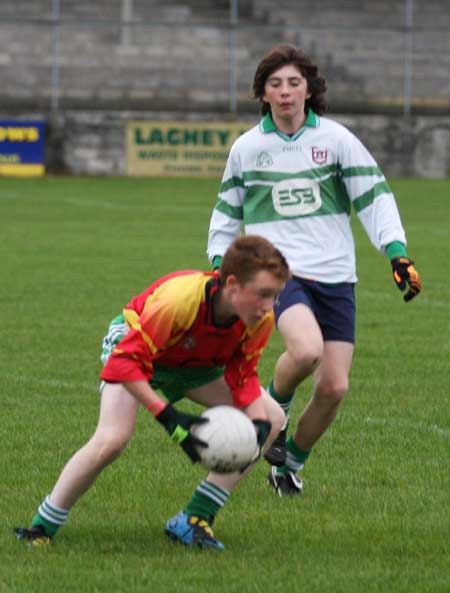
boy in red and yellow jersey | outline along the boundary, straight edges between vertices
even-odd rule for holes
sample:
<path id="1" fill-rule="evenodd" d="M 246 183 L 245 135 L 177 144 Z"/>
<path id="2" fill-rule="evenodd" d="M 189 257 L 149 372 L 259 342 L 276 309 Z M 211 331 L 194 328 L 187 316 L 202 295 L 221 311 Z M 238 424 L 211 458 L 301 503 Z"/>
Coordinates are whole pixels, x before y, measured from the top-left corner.
<path id="1" fill-rule="evenodd" d="M 188 373 L 195 382 L 195 369 L 210 369 L 216 375 L 223 372 L 219 370 L 223 366 L 226 381 L 231 390 L 234 405 L 238 407 L 247 406 L 260 396 L 260 388 L 256 370 L 258 358 L 271 333 L 273 326 L 273 317 L 264 309 L 258 312 L 251 310 L 252 318 L 247 318 L 248 326 L 237 316 L 225 314 L 222 320 L 216 318 L 215 305 L 220 295 L 220 282 L 218 274 L 194 271 L 185 271 L 171 274 L 157 281 L 130 302 L 125 308 L 122 318 L 116 318 L 115 324 L 124 320 L 130 329 L 109 357 L 101 374 L 103 380 L 108 382 L 141 381 L 158 381 L 158 374 L 176 369 L 194 369 Z M 205 373 L 201 370 L 200 377 Z"/>
<path id="2" fill-rule="evenodd" d="M 17 537 L 33 544 L 49 543 L 60 527 L 66 522 L 70 509 L 91 485 L 105 466 L 121 454 L 133 433 L 139 404 L 145 407 L 163 426 L 172 438 L 194 462 L 199 460 L 197 448 L 206 445 L 190 433 L 191 425 L 205 420 L 199 417 L 180 412 L 171 404 L 184 397 L 206 406 L 227 404 L 241 408 L 256 424 L 260 447 L 275 439 L 284 421 L 282 408 L 261 388 L 257 373 L 257 362 L 274 326 L 272 307 L 289 276 L 288 266 L 283 256 L 271 243 L 259 236 L 238 237 L 226 252 L 219 272 L 182 271 L 167 275 L 152 284 L 125 307 L 122 314 L 114 319 L 103 342 L 101 402 L 99 423 L 93 436 L 67 463 L 50 495 L 42 502 L 30 528 L 17 528 Z M 211 473 L 201 482 L 184 510 L 167 522 L 165 530 L 170 537 L 187 545 L 223 549 L 223 544 L 214 537 L 211 526 L 216 514 L 244 474 L 237 472 L 226 474 Z M 154 389 L 161 389 L 168 402 L 158 396 Z"/>

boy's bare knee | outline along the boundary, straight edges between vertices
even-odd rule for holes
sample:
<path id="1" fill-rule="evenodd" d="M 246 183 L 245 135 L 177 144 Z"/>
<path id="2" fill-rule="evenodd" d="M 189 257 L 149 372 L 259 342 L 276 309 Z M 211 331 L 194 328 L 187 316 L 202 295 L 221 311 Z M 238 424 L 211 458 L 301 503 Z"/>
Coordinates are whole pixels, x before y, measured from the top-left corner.
<path id="1" fill-rule="evenodd" d="M 348 391 L 349 385 L 348 379 L 342 379 L 338 381 L 323 381 L 317 384 L 316 389 L 316 396 L 325 403 L 327 403 L 330 405 L 339 405 L 342 401 Z"/>
<path id="2" fill-rule="evenodd" d="M 323 352 L 323 346 L 318 344 L 316 345 L 300 345 L 290 348 L 288 352 L 296 367 L 303 369 L 315 369 L 318 365 L 321 359 Z"/>
<path id="3" fill-rule="evenodd" d="M 129 439 L 128 435 L 103 433 L 101 434 L 94 435 L 93 440 L 93 445 L 95 446 L 97 459 L 98 459 L 99 465 L 104 466 L 110 463 L 120 456 L 127 444 Z"/>

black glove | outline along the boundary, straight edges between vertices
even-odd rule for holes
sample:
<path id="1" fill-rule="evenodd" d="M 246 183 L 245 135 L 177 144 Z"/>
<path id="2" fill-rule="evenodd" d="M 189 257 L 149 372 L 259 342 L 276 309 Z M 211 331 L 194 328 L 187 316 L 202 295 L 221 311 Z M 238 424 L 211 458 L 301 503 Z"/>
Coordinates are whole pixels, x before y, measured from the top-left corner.
<path id="1" fill-rule="evenodd" d="M 257 434 L 257 441 L 261 451 L 270 433 L 272 426 L 271 422 L 267 420 L 262 420 L 258 419 L 252 421 L 255 426 Z"/>
<path id="2" fill-rule="evenodd" d="M 208 418 L 186 414 L 178 411 L 170 404 L 167 404 L 165 408 L 156 416 L 156 420 L 162 424 L 174 443 L 180 445 L 185 452 L 189 457 L 193 463 L 199 462 L 200 458 L 196 448 L 199 447 L 207 448 L 207 444 L 190 433 L 190 429 L 193 424 L 202 424 L 209 421 Z"/>
<path id="3" fill-rule="evenodd" d="M 404 291 L 408 284 L 409 288 L 408 292 L 404 295 L 404 301 L 407 302 L 416 296 L 421 290 L 421 280 L 419 274 L 415 268 L 413 261 L 406 257 L 396 257 L 391 260 L 392 270 L 394 280 L 401 291 Z"/>
<path id="4" fill-rule="evenodd" d="M 252 421 L 256 429 L 258 447 L 257 451 L 253 459 L 239 471 L 242 473 L 250 466 L 254 463 L 261 457 L 262 449 L 270 433 L 272 425 L 270 421 L 257 419 Z"/>

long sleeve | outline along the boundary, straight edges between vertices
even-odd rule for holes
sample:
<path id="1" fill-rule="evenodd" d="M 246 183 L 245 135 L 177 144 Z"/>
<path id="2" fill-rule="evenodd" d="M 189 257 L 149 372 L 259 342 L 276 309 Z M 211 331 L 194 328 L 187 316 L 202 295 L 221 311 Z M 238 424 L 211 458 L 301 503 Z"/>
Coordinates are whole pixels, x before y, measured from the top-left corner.
<path id="1" fill-rule="evenodd" d="M 236 156 L 237 152 L 234 145 L 231 150 L 224 173 L 218 195 L 218 199 L 212 214 L 209 228 L 207 252 L 210 261 L 217 255 L 223 256 L 225 252 L 234 239 L 240 234 L 241 226 L 243 219 L 243 203 L 245 192 L 241 169 L 238 160 Z"/>
<path id="2" fill-rule="evenodd" d="M 394 196 L 384 176 L 374 159 L 360 141 L 349 132 L 346 141 L 339 144 L 339 158 L 344 185 L 355 210 L 373 245 L 380 251 L 384 251 L 387 245 L 394 241 L 398 241 L 406 245 L 406 238 Z"/>

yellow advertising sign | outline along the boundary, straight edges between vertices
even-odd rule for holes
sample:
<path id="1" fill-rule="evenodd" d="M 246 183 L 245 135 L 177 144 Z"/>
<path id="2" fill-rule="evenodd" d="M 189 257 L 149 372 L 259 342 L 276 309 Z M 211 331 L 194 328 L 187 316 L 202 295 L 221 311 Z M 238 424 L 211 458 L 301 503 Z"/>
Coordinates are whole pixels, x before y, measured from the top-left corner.
<path id="1" fill-rule="evenodd" d="M 133 176 L 222 176 L 229 151 L 234 141 L 243 133 L 255 124 L 216 122 L 132 121 L 128 123 L 126 134 L 127 160 L 127 174 Z"/>

